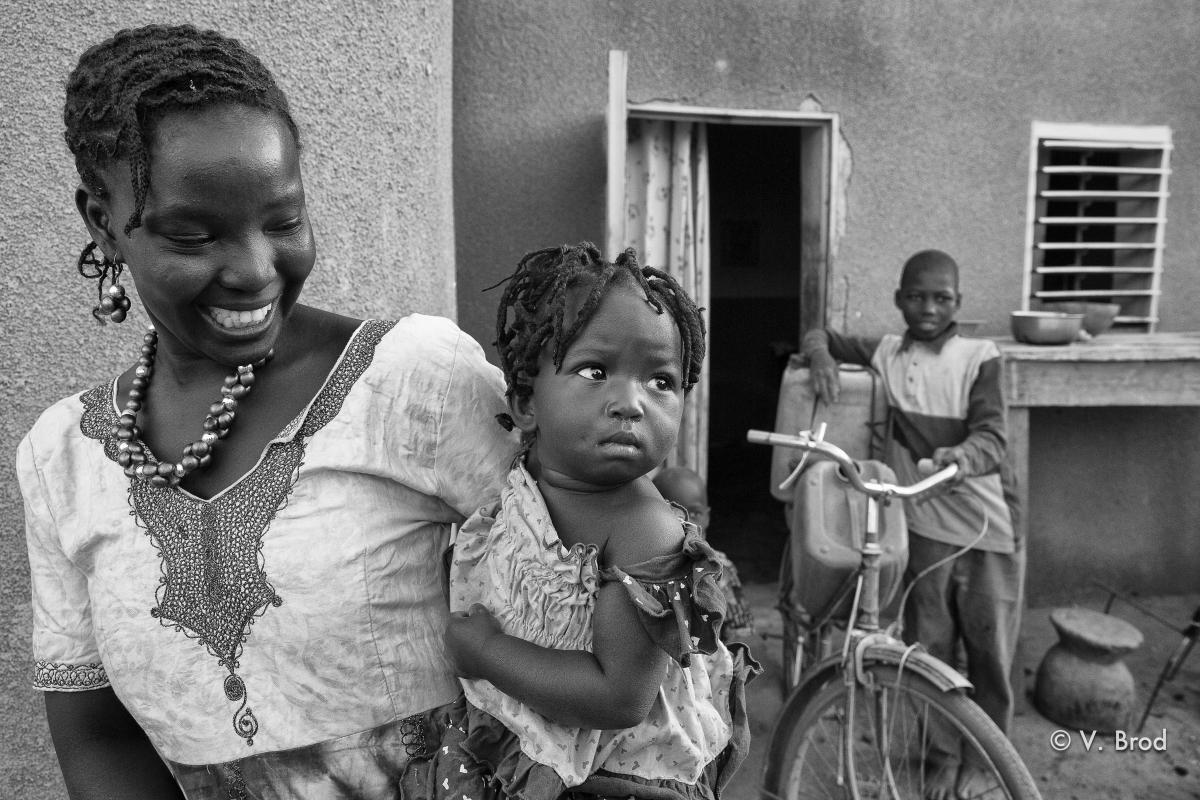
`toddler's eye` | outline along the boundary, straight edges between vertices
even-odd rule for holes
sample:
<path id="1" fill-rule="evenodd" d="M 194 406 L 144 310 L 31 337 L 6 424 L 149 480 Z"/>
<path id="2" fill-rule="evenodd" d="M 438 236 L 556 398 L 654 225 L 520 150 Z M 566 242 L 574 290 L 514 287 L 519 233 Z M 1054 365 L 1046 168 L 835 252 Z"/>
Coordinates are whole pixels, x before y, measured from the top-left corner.
<path id="1" fill-rule="evenodd" d="M 596 381 L 606 380 L 606 374 L 602 368 L 594 366 L 588 366 L 577 370 L 576 374 L 588 380 Z"/>
<path id="2" fill-rule="evenodd" d="M 665 392 L 672 391 L 674 387 L 674 382 L 671 378 L 663 376 L 656 376 L 649 381 L 648 385 L 656 390 Z"/>

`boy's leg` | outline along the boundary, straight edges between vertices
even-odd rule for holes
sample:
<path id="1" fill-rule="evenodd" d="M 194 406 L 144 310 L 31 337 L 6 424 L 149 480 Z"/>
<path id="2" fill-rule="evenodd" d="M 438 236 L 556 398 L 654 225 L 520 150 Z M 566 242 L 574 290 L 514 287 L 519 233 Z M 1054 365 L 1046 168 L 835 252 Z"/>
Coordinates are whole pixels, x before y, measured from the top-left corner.
<path id="1" fill-rule="evenodd" d="M 1025 550 L 1013 554 L 973 551 L 963 556 L 966 579 L 958 598 L 961 629 L 968 659 L 968 676 L 975 688 L 973 699 L 993 720 L 1006 736 L 1012 719 L 1014 700 L 1010 676 L 1018 639 L 1022 607 L 1025 560 Z"/>
<path id="2" fill-rule="evenodd" d="M 954 666 L 959 633 L 957 615 L 954 606 L 956 598 L 954 571 L 955 561 L 939 566 L 913 586 L 904 611 L 904 639 L 909 643 L 920 642 L 936 658 Z M 928 751 L 923 754 L 927 767 L 927 798 L 949 798 L 956 782 L 961 758 L 961 746 L 956 732 L 942 725 L 931 724 L 926 732 Z M 910 532 L 909 543 L 909 560 L 906 572 L 906 584 L 910 584 L 924 570 L 959 549 Z"/>
<path id="3" fill-rule="evenodd" d="M 913 586 L 904 612 L 904 638 L 907 643 L 921 642 L 934 657 L 952 666 L 956 665 L 956 648 L 960 633 L 954 606 L 957 594 L 952 581 L 955 561 L 952 561 L 939 567 Z M 959 548 L 929 539 L 918 534 L 909 533 L 909 560 L 905 576 L 907 587 L 921 572 L 954 552 Z"/>

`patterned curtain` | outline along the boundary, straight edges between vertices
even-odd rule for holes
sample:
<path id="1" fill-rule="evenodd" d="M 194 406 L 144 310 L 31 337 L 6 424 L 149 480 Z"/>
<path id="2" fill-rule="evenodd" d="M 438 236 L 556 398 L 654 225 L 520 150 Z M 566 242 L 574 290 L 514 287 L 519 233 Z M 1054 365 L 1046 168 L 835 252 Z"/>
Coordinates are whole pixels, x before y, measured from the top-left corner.
<path id="1" fill-rule="evenodd" d="M 626 218 L 624 247 L 635 247 L 641 264 L 657 267 L 674 276 L 700 308 L 708 308 L 710 292 L 708 178 L 708 154 L 705 123 L 631 119 L 628 126 L 629 136 L 626 153 Z M 709 378 L 706 364 L 699 382 L 688 395 L 678 443 L 666 464 L 691 468 L 707 481 Z"/>

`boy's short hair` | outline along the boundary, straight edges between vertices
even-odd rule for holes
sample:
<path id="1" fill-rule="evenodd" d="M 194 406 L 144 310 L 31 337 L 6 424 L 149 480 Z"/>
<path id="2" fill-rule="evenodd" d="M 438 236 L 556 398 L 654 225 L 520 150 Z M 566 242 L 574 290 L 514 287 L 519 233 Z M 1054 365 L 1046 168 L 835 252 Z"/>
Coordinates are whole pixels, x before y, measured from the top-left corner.
<path id="1" fill-rule="evenodd" d="M 694 471 L 684 467 L 673 466 L 664 468 L 657 473 L 653 479 L 655 486 L 670 500 L 676 499 L 678 491 L 690 489 L 703 496 L 707 503 L 707 487 L 703 479 Z"/>
<path id="2" fill-rule="evenodd" d="M 943 251 L 932 249 L 927 249 L 919 252 L 910 257 L 903 266 L 900 281 L 900 287 L 906 286 L 916 275 L 927 271 L 938 270 L 945 270 L 952 274 L 955 287 L 959 286 L 959 268 L 955 260 Z"/>

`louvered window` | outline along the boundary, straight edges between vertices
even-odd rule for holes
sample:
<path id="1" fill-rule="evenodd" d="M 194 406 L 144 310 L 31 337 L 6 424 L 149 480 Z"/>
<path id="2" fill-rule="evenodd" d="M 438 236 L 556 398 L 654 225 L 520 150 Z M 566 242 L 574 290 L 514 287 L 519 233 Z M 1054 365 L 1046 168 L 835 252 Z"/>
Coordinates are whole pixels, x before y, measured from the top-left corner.
<path id="1" fill-rule="evenodd" d="M 1037 309 L 1057 301 L 1089 301 L 1120 304 L 1115 330 L 1152 332 L 1157 325 L 1171 144 L 1170 128 L 1161 127 L 1033 123 L 1023 307 Z"/>

